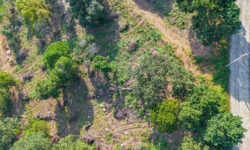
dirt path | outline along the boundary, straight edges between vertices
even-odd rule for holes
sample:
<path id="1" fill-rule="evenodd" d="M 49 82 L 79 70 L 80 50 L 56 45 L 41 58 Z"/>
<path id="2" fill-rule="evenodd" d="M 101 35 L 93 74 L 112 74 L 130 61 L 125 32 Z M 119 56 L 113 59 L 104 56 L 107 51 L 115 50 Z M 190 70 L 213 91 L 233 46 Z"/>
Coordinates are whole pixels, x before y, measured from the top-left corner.
<path id="1" fill-rule="evenodd" d="M 238 146 L 239 147 L 235 146 L 234 149 L 247 150 L 249 150 L 250 146 L 250 90 L 250 61 L 249 63 L 250 58 L 248 57 L 247 57 L 236 63 L 230 66 L 231 73 L 230 74 L 230 99 L 231 107 L 230 107 L 232 114 L 238 116 L 242 117 L 243 125 L 243 127 L 247 129 L 248 130 L 245 134 L 245 138 L 242 139 L 243 143 Z M 241 10 L 241 16 L 240 18 L 242 22 L 242 27 L 240 31 L 237 35 L 232 36 L 231 46 L 230 61 L 232 61 L 239 57 L 241 55 L 247 52 L 250 52 L 250 0 L 237 0 L 237 4 L 240 6 Z"/>
<path id="2" fill-rule="evenodd" d="M 14 68 L 10 66 L 8 58 L 9 57 L 11 56 L 7 56 L 7 51 L 8 47 L 7 44 L 6 37 L 0 34 L 0 70 L 7 72 L 12 72 L 10 71 Z"/>

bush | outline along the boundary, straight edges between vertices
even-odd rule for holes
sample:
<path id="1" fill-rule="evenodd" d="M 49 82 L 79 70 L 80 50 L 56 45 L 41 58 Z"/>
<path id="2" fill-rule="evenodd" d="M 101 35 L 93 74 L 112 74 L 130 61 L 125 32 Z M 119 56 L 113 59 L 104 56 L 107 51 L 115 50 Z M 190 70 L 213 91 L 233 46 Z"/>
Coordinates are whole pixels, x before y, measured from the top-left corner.
<path id="1" fill-rule="evenodd" d="M 11 103 L 10 94 L 9 89 L 0 88 L 0 117 L 2 117 L 7 111 Z"/>
<path id="2" fill-rule="evenodd" d="M 44 133 L 38 132 L 33 132 L 25 136 L 18 141 L 14 143 L 13 147 L 10 148 L 10 150 L 50 150 L 51 148 L 51 144 L 49 139 Z"/>
<path id="3" fill-rule="evenodd" d="M 229 110 L 227 97 L 224 96 L 218 89 L 209 87 L 205 85 L 200 85 L 195 87 L 194 87 L 193 91 L 189 93 L 187 100 L 181 104 L 181 110 L 179 116 L 179 118 L 183 125 L 184 129 L 188 130 L 189 131 L 199 131 L 206 127 L 206 121 L 212 117 L 213 116 L 221 112 L 226 112 Z"/>
<path id="4" fill-rule="evenodd" d="M 89 145 L 80 140 L 78 140 L 77 141 L 76 136 L 69 134 L 71 135 L 69 135 L 64 138 L 60 139 L 59 143 L 54 145 L 53 150 L 97 150 L 97 148 L 93 146 L 89 146 Z"/>
<path id="5" fill-rule="evenodd" d="M 4 149 L 9 149 L 17 135 L 20 133 L 19 130 L 20 124 L 17 118 L 2 118 L 4 119 L 0 119 L 0 148 L 1 150 Z"/>
<path id="6" fill-rule="evenodd" d="M 242 122 L 240 118 L 241 117 L 233 116 L 232 114 L 228 113 L 220 113 L 209 120 L 208 123 L 207 128 L 204 132 L 204 136 L 203 138 L 205 143 L 211 147 L 213 149 L 219 150 L 232 149 L 233 146 L 238 144 L 240 139 L 244 137 L 243 133 L 247 130 L 242 127 Z"/>
<path id="7" fill-rule="evenodd" d="M 51 79 L 51 76 L 55 76 L 59 79 L 58 84 L 63 85 L 66 83 L 76 75 L 77 66 L 70 58 L 62 56 L 63 57 L 60 57 L 56 63 L 54 69 L 51 71 L 50 76 Z"/>
<path id="8" fill-rule="evenodd" d="M 0 88 L 8 88 L 12 86 L 16 86 L 16 81 L 12 75 L 11 74 L 0 71 Z"/>
<path id="9" fill-rule="evenodd" d="M 209 147 L 199 142 L 196 142 L 193 138 L 192 136 L 185 136 L 181 145 L 181 149 L 184 150 L 209 150 Z"/>
<path id="10" fill-rule="evenodd" d="M 111 67 L 108 62 L 110 60 L 106 57 L 102 56 L 99 55 L 94 58 L 94 63 L 93 68 L 96 70 L 100 70 L 105 73 L 111 72 L 112 68 L 111 70 Z"/>
<path id="11" fill-rule="evenodd" d="M 177 126 L 179 109 L 179 100 L 169 99 L 165 100 L 163 100 L 163 102 L 158 105 L 155 109 L 150 112 L 151 120 L 151 121 L 158 130 L 158 131 L 162 132 L 166 132 L 171 133 L 177 130 Z"/>
<path id="12" fill-rule="evenodd" d="M 44 54 L 43 55 L 43 61 L 45 65 L 48 69 L 53 69 L 55 65 L 55 64 L 59 58 L 63 56 L 68 57 L 70 53 L 69 46 L 64 42 L 55 42 L 48 46 Z"/>
<path id="13" fill-rule="evenodd" d="M 80 24 L 83 26 L 84 26 L 88 25 L 93 26 L 99 25 L 101 20 L 103 20 L 104 16 L 104 8 L 101 2 L 101 0 L 85 0 L 81 1 L 77 0 L 69 0 L 69 3 L 71 7 L 71 11 L 73 15 L 73 17 L 79 19 Z"/>
<path id="14" fill-rule="evenodd" d="M 49 135 L 49 131 L 50 129 L 47 122 L 43 120 L 33 119 L 31 121 L 30 119 L 27 125 L 25 125 L 25 129 L 24 131 L 25 135 L 27 135 L 33 132 L 41 132 L 47 135 Z"/>

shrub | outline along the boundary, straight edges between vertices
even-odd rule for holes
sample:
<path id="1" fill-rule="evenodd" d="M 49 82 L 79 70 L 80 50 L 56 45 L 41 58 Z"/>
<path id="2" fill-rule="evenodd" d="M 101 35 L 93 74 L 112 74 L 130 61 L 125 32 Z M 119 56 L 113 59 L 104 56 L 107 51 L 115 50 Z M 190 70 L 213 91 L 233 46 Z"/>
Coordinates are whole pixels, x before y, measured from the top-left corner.
<path id="1" fill-rule="evenodd" d="M 166 132 L 171 133 L 175 131 L 176 131 L 177 127 L 178 118 L 179 108 L 179 100 L 169 99 L 165 99 L 167 100 L 163 100 L 163 102 L 158 105 L 155 109 L 150 112 L 151 120 L 151 121 L 157 129 L 161 132 Z"/>
<path id="2" fill-rule="evenodd" d="M 73 17 L 79 19 L 80 24 L 83 26 L 90 25 L 90 26 L 94 26 L 99 25 L 100 21 L 103 20 L 104 16 L 104 8 L 101 2 L 101 0 L 85 0 L 81 1 L 77 0 L 69 0 L 69 3 L 71 7 L 71 11 L 73 15 Z"/>
<path id="3" fill-rule="evenodd" d="M 30 119 L 27 125 L 25 125 L 25 129 L 24 131 L 25 135 L 27 135 L 33 132 L 41 132 L 47 135 L 49 134 L 49 130 L 50 130 L 47 122 L 43 120 L 33 119 L 31 121 Z"/>
<path id="4" fill-rule="evenodd" d="M 232 114 L 228 113 L 221 113 L 211 118 L 208 122 L 207 128 L 204 132 L 204 136 L 203 138 L 205 143 L 211 147 L 213 149 L 221 150 L 228 149 L 232 149 L 233 146 L 238 144 L 240 139 L 244 137 L 243 133 L 247 130 L 242 127 L 242 122 L 240 118 L 241 117 L 233 116 Z"/>
<path id="5" fill-rule="evenodd" d="M 69 134 L 71 135 L 69 135 L 64 138 L 60 139 L 59 143 L 54 145 L 53 150 L 97 150 L 97 148 L 93 146 L 89 146 L 89 145 L 80 140 L 78 140 L 77 141 L 76 136 Z"/>
<path id="6" fill-rule="evenodd" d="M 76 75 L 76 70 L 77 66 L 70 58 L 62 56 L 63 57 L 60 57 L 56 63 L 54 69 L 51 71 L 50 76 L 51 79 L 51 76 L 55 76 L 59 79 L 58 84 L 63 85 L 66 83 Z"/>
<path id="7" fill-rule="evenodd" d="M 0 119 L 0 148 L 1 150 L 4 149 L 9 149 L 12 144 L 14 141 L 14 140 L 19 133 L 19 130 L 20 124 L 17 118 L 2 118 L 4 119 Z"/>
<path id="8" fill-rule="evenodd" d="M 206 85 L 200 85 L 195 87 L 194 87 L 193 91 L 189 93 L 187 100 L 181 104 L 181 110 L 179 116 L 180 121 L 184 124 L 183 125 L 184 129 L 191 131 L 199 131 L 205 127 L 206 125 L 206 121 L 209 119 L 213 116 L 221 112 L 226 112 L 230 109 L 228 107 L 228 103 L 229 103 L 227 99 L 218 89 L 209 87 Z"/>
<path id="9" fill-rule="evenodd" d="M 102 56 L 99 55 L 94 58 L 94 63 L 93 68 L 96 70 L 100 70 L 105 73 L 111 72 L 112 68 L 111 70 L 111 67 L 108 62 L 110 60 L 106 57 Z"/>
<path id="10" fill-rule="evenodd" d="M 199 142 L 196 142 L 193 138 L 192 136 L 185 136 L 181 145 L 181 149 L 184 150 L 209 150 L 209 147 Z"/>
<path id="11" fill-rule="evenodd" d="M 59 89 L 58 82 L 59 79 L 55 76 L 52 77 L 54 78 L 49 78 L 46 80 L 42 80 L 38 82 L 35 88 L 34 93 L 34 97 L 44 99 L 46 99 L 51 96 L 54 97 L 58 97 L 59 93 Z"/>
<path id="12" fill-rule="evenodd" d="M 16 86 L 16 81 L 12 75 L 11 74 L 0 71 L 0 88 L 8 88 L 12 86 Z"/>
<path id="13" fill-rule="evenodd" d="M 0 117 L 2 117 L 7 111 L 11 103 L 10 96 L 10 94 L 9 89 L 4 88 L 0 88 Z"/>
<path id="14" fill-rule="evenodd" d="M 26 24 L 29 25 L 33 26 L 38 24 L 48 19 L 51 13 L 50 12 L 49 6 L 45 3 L 45 0 L 16 0 L 16 6 L 18 10 L 22 15 Z"/>
<path id="15" fill-rule="evenodd" d="M 48 69 L 53 69 L 55 65 L 55 64 L 59 58 L 63 56 L 68 57 L 70 53 L 69 46 L 64 42 L 55 42 L 48 46 L 44 54 L 43 55 L 43 61 L 45 65 Z"/>
<path id="16" fill-rule="evenodd" d="M 10 150 L 50 150 L 51 148 L 51 144 L 49 138 L 47 138 L 45 134 L 40 132 L 33 132 L 25 136 L 18 141 L 14 143 L 13 147 L 10 148 Z"/>

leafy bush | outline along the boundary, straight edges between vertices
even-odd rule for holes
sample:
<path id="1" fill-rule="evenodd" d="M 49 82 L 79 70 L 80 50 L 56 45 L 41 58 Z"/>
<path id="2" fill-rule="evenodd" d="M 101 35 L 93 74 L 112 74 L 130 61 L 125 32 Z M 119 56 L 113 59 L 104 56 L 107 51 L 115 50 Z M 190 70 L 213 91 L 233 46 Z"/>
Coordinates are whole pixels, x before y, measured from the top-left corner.
<path id="1" fill-rule="evenodd" d="M 228 105 L 229 107 L 228 102 L 229 103 L 226 97 L 217 89 L 209 87 L 205 85 L 201 85 L 194 87 L 193 91 L 187 96 L 187 101 L 183 102 L 181 105 L 181 112 L 180 110 L 179 118 L 183 125 L 184 129 L 191 131 L 199 131 L 205 127 L 206 125 L 206 121 L 212 117 L 213 116 L 221 112 L 226 112 L 229 110 Z"/>
<path id="2" fill-rule="evenodd" d="M 182 143 L 181 148 L 183 150 L 209 150 L 209 147 L 199 142 L 197 142 L 194 140 L 192 136 L 185 136 Z"/>
<path id="3" fill-rule="evenodd" d="M 50 130 L 47 122 L 43 120 L 33 119 L 31 121 L 30 119 L 27 125 L 25 125 L 25 129 L 24 131 L 25 135 L 27 135 L 33 132 L 41 132 L 47 135 L 49 134 L 49 130 Z"/>
<path id="4" fill-rule="evenodd" d="M 111 70 L 111 67 L 108 62 L 110 60 L 106 57 L 102 56 L 99 55 L 94 58 L 94 63 L 93 68 L 96 70 L 100 70 L 105 73 L 111 72 L 112 68 Z"/>
<path id="5" fill-rule="evenodd" d="M 14 143 L 13 147 L 10 148 L 10 150 L 50 150 L 51 148 L 51 144 L 49 139 L 44 133 L 38 132 L 33 132 L 25 136 L 18 141 Z"/>
<path id="6" fill-rule="evenodd" d="M 178 118 L 179 108 L 179 100 L 169 99 L 165 99 L 167 100 L 162 100 L 164 101 L 157 106 L 159 107 L 157 107 L 150 112 L 151 120 L 151 121 L 157 129 L 161 132 L 166 132 L 170 133 L 176 131 L 177 127 Z"/>
<path id="7" fill-rule="evenodd" d="M 219 41 L 224 38 L 228 38 L 239 30 L 241 26 L 241 23 L 239 19 L 240 11 L 239 7 L 237 6 L 235 2 L 237 0 L 228 0 L 224 1 L 218 0 L 211 1 L 189 0 L 178 0 L 179 5 L 182 9 L 186 11 L 191 12 L 195 11 L 197 14 L 193 16 L 192 20 L 193 28 L 196 32 L 197 33 L 197 37 L 200 38 L 203 43 L 203 44 L 208 45 L 212 43 L 212 42 L 216 42 Z"/>
<path id="8" fill-rule="evenodd" d="M 12 75 L 11 74 L 0 71 L 0 88 L 8 88 L 12 86 L 16 86 L 16 81 Z"/>
<path id="9" fill-rule="evenodd" d="M 48 19 L 51 14 L 49 7 L 45 2 L 45 0 L 16 0 L 16 6 L 18 10 L 22 15 L 26 24 L 29 25 L 33 26 L 38 24 Z"/>
<path id="10" fill-rule="evenodd" d="M 60 139 L 59 143 L 54 145 L 53 150 L 96 150 L 98 149 L 94 146 L 90 146 L 82 141 L 81 140 L 77 140 L 76 137 L 76 136 L 69 134 L 71 135 L 69 135 L 64 138 Z"/>
<path id="11" fill-rule="evenodd" d="M 0 119 L 0 148 L 1 150 L 4 149 L 9 149 L 12 144 L 14 141 L 14 140 L 19 133 L 19 126 L 20 126 L 19 122 L 17 118 L 2 118 L 4 119 Z"/>
<path id="12" fill-rule="evenodd" d="M 133 77 L 136 81 L 132 86 L 133 93 L 136 98 L 142 100 L 144 109 L 145 108 L 154 108 L 161 100 L 160 94 L 164 92 L 164 88 L 165 90 L 167 84 L 166 75 L 168 70 L 168 66 L 163 56 L 153 55 L 149 56 L 147 55 L 141 60 L 140 64 L 133 72 Z"/>
<path id="13" fill-rule="evenodd" d="M 0 117 L 4 115 L 7 111 L 11 103 L 10 96 L 10 94 L 9 89 L 4 88 L 0 88 Z"/>
<path id="14" fill-rule="evenodd" d="M 207 128 L 204 132 L 204 136 L 203 138 L 205 143 L 211 147 L 213 149 L 221 150 L 228 149 L 232 149 L 233 146 L 238 144 L 240 139 L 244 137 L 243 133 L 247 130 L 242 127 L 242 122 L 240 118 L 241 117 L 233 116 L 232 114 L 228 113 L 221 113 L 211 118 L 208 122 Z"/>
<path id="15" fill-rule="evenodd" d="M 59 79 L 58 84 L 63 85 L 66 83 L 76 75 L 77 66 L 70 58 L 62 56 L 63 57 L 60 57 L 56 63 L 54 69 L 51 71 L 50 76 L 51 79 L 51 76 L 55 76 Z"/>
<path id="16" fill-rule="evenodd" d="M 69 3 L 71 7 L 71 11 L 73 15 L 73 17 L 79 19 L 80 24 L 83 26 L 84 26 L 88 25 L 93 26 L 99 25 L 100 21 L 103 20 L 104 16 L 104 8 L 101 2 L 101 0 L 81 0 L 83 1 L 75 0 L 69 0 Z"/>
<path id="17" fill-rule="evenodd" d="M 45 65 L 48 69 L 53 69 L 55 65 L 55 64 L 59 58 L 63 56 L 68 57 L 70 53 L 69 46 L 64 42 L 55 42 L 48 46 L 44 54 L 43 55 L 43 61 Z"/>

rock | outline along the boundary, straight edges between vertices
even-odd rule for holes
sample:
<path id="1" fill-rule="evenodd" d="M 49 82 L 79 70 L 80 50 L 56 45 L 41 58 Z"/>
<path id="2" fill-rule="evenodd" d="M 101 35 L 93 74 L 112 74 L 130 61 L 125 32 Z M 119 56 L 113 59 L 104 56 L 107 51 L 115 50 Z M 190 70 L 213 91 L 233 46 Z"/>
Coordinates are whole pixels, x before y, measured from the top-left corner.
<path id="1" fill-rule="evenodd" d="M 14 66 L 15 64 L 14 60 L 12 59 L 10 59 L 9 62 L 10 66 Z"/>
<path id="2" fill-rule="evenodd" d="M 100 104 L 100 108 L 104 108 L 104 105 L 102 104 Z"/>
<path id="3" fill-rule="evenodd" d="M 154 55 L 160 55 L 160 53 L 156 50 L 151 53 Z"/>
<path id="4" fill-rule="evenodd" d="M 128 113 L 128 109 L 126 108 L 122 108 L 124 109 L 117 109 L 115 112 L 115 113 L 114 117 L 119 120 L 125 119 L 127 117 Z"/>
<path id="5" fill-rule="evenodd" d="M 47 70 L 46 66 L 44 65 L 41 66 L 41 71 L 44 72 Z"/>
<path id="6" fill-rule="evenodd" d="M 121 16 L 120 12 L 114 12 L 112 13 L 106 17 L 108 20 L 111 20 L 119 18 L 120 14 Z"/>
<path id="7" fill-rule="evenodd" d="M 94 143 L 95 139 L 94 135 L 90 133 L 86 134 L 83 138 L 82 136 L 81 141 L 82 139 L 85 143 L 90 144 Z"/>
<path id="8" fill-rule="evenodd" d="M 173 24 L 176 24 L 176 20 L 175 19 L 171 17 L 170 20 Z"/>
<path id="9" fill-rule="evenodd" d="M 90 53 L 95 54 L 99 52 L 99 50 L 98 46 L 94 45 L 93 45 L 88 49 L 88 53 L 89 51 Z"/>
<path id="10" fill-rule="evenodd" d="M 23 78 L 23 82 L 30 81 L 34 76 L 32 72 L 28 72 L 24 74 Z"/>
<path id="11" fill-rule="evenodd" d="M 130 40 L 130 43 L 128 47 L 128 51 L 130 51 L 131 52 L 136 50 L 138 45 L 138 42 L 136 40 L 132 40 L 131 42 Z"/>
<path id="12" fill-rule="evenodd" d="M 123 32 L 129 28 L 129 24 L 126 22 L 119 22 L 119 32 Z"/>

